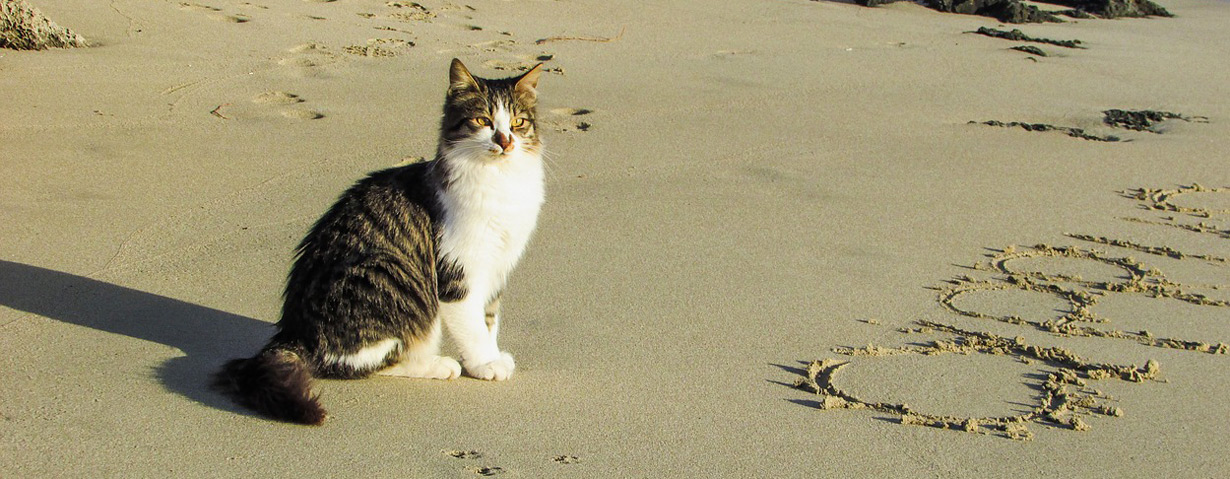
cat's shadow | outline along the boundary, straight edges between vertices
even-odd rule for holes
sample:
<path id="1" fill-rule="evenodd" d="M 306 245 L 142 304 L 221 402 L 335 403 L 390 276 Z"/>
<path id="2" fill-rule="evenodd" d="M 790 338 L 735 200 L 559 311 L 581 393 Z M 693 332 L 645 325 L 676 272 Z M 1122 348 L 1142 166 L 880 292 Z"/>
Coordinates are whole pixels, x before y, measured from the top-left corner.
<path id="1" fill-rule="evenodd" d="M 272 324 L 219 310 L 80 276 L 0 259 L 0 305 L 83 327 L 158 343 L 179 349 L 185 354 L 154 367 L 154 375 L 166 389 L 207 406 L 242 414 L 248 413 L 209 388 L 209 375 L 229 358 L 252 355 L 272 334 Z M 98 351 L 80 351 L 85 357 Z"/>

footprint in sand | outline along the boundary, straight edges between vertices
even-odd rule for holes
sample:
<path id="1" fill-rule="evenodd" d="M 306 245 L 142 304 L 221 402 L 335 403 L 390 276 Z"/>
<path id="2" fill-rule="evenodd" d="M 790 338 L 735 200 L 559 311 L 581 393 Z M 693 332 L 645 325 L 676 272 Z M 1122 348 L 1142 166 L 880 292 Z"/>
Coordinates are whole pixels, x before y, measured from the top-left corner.
<path id="1" fill-rule="evenodd" d="M 220 12 L 221 9 L 214 7 L 200 4 L 183 2 L 184 3 L 180 3 L 180 9 L 187 11 L 197 11 L 216 12 Z"/>
<path id="2" fill-rule="evenodd" d="M 577 119 L 577 117 L 586 116 L 594 113 L 594 109 L 582 108 L 565 107 L 563 108 L 555 108 L 548 111 L 549 115 L 540 121 L 543 125 L 559 132 L 580 131 L 584 132 L 590 130 L 594 127 L 591 122 Z"/>
<path id="3" fill-rule="evenodd" d="M 324 114 L 318 111 L 309 109 L 294 109 L 290 110 L 282 111 L 282 115 L 287 118 L 305 120 L 314 120 L 324 118 Z"/>
<path id="4" fill-rule="evenodd" d="M 251 103 L 258 108 L 250 111 L 250 115 L 261 116 L 272 114 L 268 107 L 286 107 L 306 102 L 298 94 L 282 91 L 268 91 L 257 95 L 251 99 Z M 324 118 L 325 114 L 317 110 L 309 108 L 296 108 L 279 109 L 277 113 L 286 118 L 301 120 L 312 120 Z M 260 113 L 263 111 L 268 113 Z"/>
<path id="5" fill-rule="evenodd" d="M 350 45 L 343 48 L 343 51 L 349 54 L 367 57 L 390 57 L 397 56 L 402 54 L 415 45 L 414 43 L 406 40 L 386 38 L 376 38 L 374 39 L 369 39 L 365 45 Z"/>
<path id="6" fill-rule="evenodd" d="M 280 105 L 300 103 L 305 101 L 296 94 L 280 91 L 271 91 L 260 94 L 254 98 L 251 102 L 261 104 L 271 104 Z"/>
<path id="7" fill-rule="evenodd" d="M 414 2 L 400 1 L 391 1 L 385 4 L 395 10 L 387 17 L 404 22 L 417 22 L 428 21 L 436 17 L 436 13 L 432 12 L 422 5 Z"/>
<path id="8" fill-rule="evenodd" d="M 297 57 L 293 58 L 287 58 L 279 60 L 277 64 L 284 66 L 288 66 L 304 68 L 308 68 L 320 66 L 318 62 L 312 59 L 303 57 Z"/>
<path id="9" fill-rule="evenodd" d="M 222 9 L 212 6 L 194 3 L 180 2 L 180 9 L 186 11 L 194 11 L 208 14 L 212 19 L 230 23 L 245 23 L 251 20 L 248 16 L 241 14 L 234 14 L 234 15 L 223 13 Z"/>
<path id="10" fill-rule="evenodd" d="M 328 49 L 326 46 L 316 43 L 308 42 L 310 43 L 304 43 L 287 49 L 287 52 L 305 54 L 328 54 Z"/>
<path id="11" fill-rule="evenodd" d="M 316 77 L 325 73 L 321 67 L 337 62 L 339 54 L 335 53 L 325 46 L 317 43 L 302 43 L 286 50 L 291 55 L 276 61 L 280 65 L 286 67 L 294 75 L 300 77 Z"/>
<path id="12" fill-rule="evenodd" d="M 518 48 L 516 40 L 507 39 L 502 40 L 496 40 L 480 42 L 468 45 L 468 47 L 491 53 L 502 52 L 506 53 L 515 51 Z"/>
<path id="13" fill-rule="evenodd" d="M 545 53 L 534 55 L 513 55 L 507 54 L 502 58 L 491 59 L 482 63 L 482 67 L 493 70 L 517 73 L 524 72 L 540 63 L 544 63 L 553 59 L 555 55 Z M 488 53 L 498 51 L 493 47 L 475 47 L 475 45 L 511 45 L 512 40 L 504 40 L 497 42 L 486 42 L 469 46 L 475 48 L 483 48 Z M 564 71 L 562 67 L 543 65 L 541 72 L 563 75 Z"/>

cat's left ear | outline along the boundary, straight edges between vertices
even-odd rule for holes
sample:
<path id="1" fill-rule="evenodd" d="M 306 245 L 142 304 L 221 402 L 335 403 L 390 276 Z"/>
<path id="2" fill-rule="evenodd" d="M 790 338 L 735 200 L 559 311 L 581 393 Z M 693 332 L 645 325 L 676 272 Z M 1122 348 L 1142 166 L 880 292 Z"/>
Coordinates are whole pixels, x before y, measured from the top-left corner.
<path id="1" fill-rule="evenodd" d="M 450 70 L 450 91 L 463 91 L 467 89 L 478 89 L 477 82 L 469 71 L 459 59 L 455 58 L 451 61 Z"/>
<path id="2" fill-rule="evenodd" d="M 532 94 L 536 94 L 536 87 L 542 68 L 543 63 L 539 63 L 523 74 L 516 80 L 515 90 Z"/>

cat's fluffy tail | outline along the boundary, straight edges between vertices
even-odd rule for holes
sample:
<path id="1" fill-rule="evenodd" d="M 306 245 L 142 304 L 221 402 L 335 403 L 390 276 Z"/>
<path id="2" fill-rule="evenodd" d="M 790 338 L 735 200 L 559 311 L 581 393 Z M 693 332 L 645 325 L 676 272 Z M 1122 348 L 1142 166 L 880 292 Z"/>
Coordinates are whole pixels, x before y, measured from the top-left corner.
<path id="1" fill-rule="evenodd" d="M 274 419 L 308 425 L 321 425 L 327 414 L 310 388 L 312 375 L 308 366 L 299 352 L 292 347 L 268 347 L 253 358 L 229 360 L 213 378 L 213 387 L 234 399 L 239 404 Z"/>

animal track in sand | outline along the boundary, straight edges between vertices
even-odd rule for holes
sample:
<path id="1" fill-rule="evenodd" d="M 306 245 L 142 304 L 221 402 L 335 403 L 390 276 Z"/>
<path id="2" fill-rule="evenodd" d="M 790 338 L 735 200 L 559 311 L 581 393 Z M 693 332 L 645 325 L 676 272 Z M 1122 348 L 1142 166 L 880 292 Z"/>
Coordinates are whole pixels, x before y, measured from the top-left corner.
<path id="1" fill-rule="evenodd" d="M 367 40 L 366 45 L 350 45 L 343 48 L 344 52 L 354 55 L 369 57 L 391 57 L 399 55 L 415 45 L 413 42 L 399 39 L 381 38 L 376 38 Z"/>
<path id="2" fill-rule="evenodd" d="M 484 456 L 480 451 L 474 450 L 443 450 L 442 453 L 450 457 L 466 460 L 475 459 L 480 459 Z M 498 466 L 489 466 L 467 465 L 465 470 L 481 476 L 491 476 L 503 473 L 504 469 Z"/>
<path id="3" fill-rule="evenodd" d="M 1147 346 L 1223 356 L 1230 354 L 1225 338 L 1181 339 L 1158 337 L 1146 329 L 1125 330 L 1112 327 L 1126 315 L 1135 316 L 1139 326 L 1186 331 L 1197 328 L 1207 334 L 1218 334 L 1218 322 L 1224 315 L 1200 313 L 1208 308 L 1230 308 L 1230 300 L 1215 299 L 1192 291 L 1193 286 L 1174 281 L 1163 272 L 1129 256 L 1085 248 L 1042 244 L 1029 247 L 1009 246 L 994 252 L 971 268 L 990 279 L 960 276 L 938 289 L 937 302 L 950 313 L 963 318 L 984 319 L 1052 334 L 1057 338 L 1123 339 Z M 1116 379 L 1132 382 L 1159 379 L 1160 364 L 1150 359 L 1143 367 L 1097 362 L 1083 358 L 1070 348 L 1033 346 L 1022 337 L 1011 338 L 934 321 L 917 321 L 918 328 L 899 328 L 900 333 L 943 335 L 942 339 L 896 347 L 869 346 L 861 348 L 837 347 L 832 352 L 864 360 L 897 355 L 981 354 L 1006 357 L 1027 364 L 1040 364 L 1037 404 L 1025 413 L 998 417 L 943 415 L 919 411 L 903 403 L 878 402 L 854 395 L 834 383 L 837 372 L 851 362 L 830 358 L 812 362 L 794 386 L 822 397 L 820 401 L 796 401 L 822 410 L 867 409 L 898 417 L 900 424 L 918 425 L 1019 439 L 1032 439 L 1031 424 L 1078 431 L 1090 429 L 1090 416 L 1121 416 L 1124 410 L 1107 404 L 1108 398 L 1087 385 L 1092 381 Z M 1170 190 L 1135 189 L 1123 192 L 1124 197 L 1142 201 L 1145 210 L 1184 213 L 1197 219 L 1230 215 L 1230 209 L 1223 206 L 1230 188 L 1208 188 L 1194 185 Z M 1166 258 L 1168 268 L 1194 267 L 1221 269 L 1230 265 L 1226 258 L 1207 254 L 1188 254 L 1169 246 L 1150 246 L 1131 241 L 1081 234 L 1065 234 L 1070 238 Z M 1216 234 L 1220 239 L 1230 239 L 1222 230 L 1207 225 L 1192 229 L 1170 217 L 1161 222 L 1124 218 L 1142 224 L 1179 227 L 1191 231 Z M 1098 301 L 1113 302 L 1110 317 L 1093 313 Z M 1230 289 L 1230 281 L 1199 286 L 1214 290 Z M 987 295 L 1017 295 L 991 302 L 985 301 Z M 1167 305 L 1173 299 L 1188 306 Z M 1147 313 L 1133 313 L 1147 305 Z"/>
<path id="4" fill-rule="evenodd" d="M 482 453 L 476 450 L 445 450 L 441 452 L 451 457 L 462 459 L 474 459 L 482 457 Z"/>
<path id="5" fill-rule="evenodd" d="M 475 450 L 442 450 L 441 453 L 447 456 L 458 459 L 467 460 L 474 460 L 481 459 L 485 456 L 482 452 Z M 506 472 L 503 467 L 495 466 L 486 466 L 470 465 L 465 467 L 466 471 L 479 475 L 486 476 L 496 475 Z M 578 456 L 569 454 L 553 455 L 551 461 L 558 464 L 564 464 L 568 465 L 580 463 Z"/>

